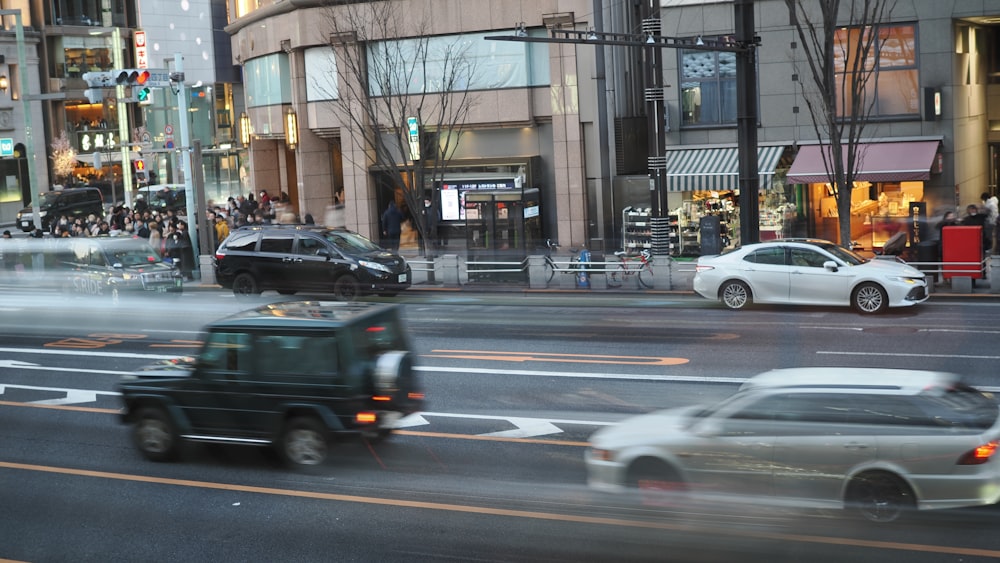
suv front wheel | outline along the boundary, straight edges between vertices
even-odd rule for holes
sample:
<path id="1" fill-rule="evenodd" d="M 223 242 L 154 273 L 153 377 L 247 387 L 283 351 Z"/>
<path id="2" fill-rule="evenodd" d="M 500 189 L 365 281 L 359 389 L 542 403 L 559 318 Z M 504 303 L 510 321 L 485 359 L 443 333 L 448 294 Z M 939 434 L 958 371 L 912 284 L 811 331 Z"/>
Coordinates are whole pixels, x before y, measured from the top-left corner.
<path id="1" fill-rule="evenodd" d="M 157 407 L 144 407 L 136 414 L 133 434 L 135 445 L 146 458 L 152 461 L 170 461 L 176 458 L 178 450 L 178 436 L 168 415 L 164 409 Z"/>
<path id="2" fill-rule="evenodd" d="M 297 417 L 288 421 L 282 431 L 279 444 L 280 453 L 285 461 L 294 466 L 313 466 L 321 464 L 326 458 L 328 451 L 328 442 L 324 426 L 314 418 L 306 417 Z"/>
<path id="3" fill-rule="evenodd" d="M 251 296 L 260 294 L 261 292 L 259 285 L 255 279 L 251 274 L 245 272 L 236 276 L 233 283 L 233 291 L 235 295 L 239 297 L 244 296 Z"/>
<path id="4" fill-rule="evenodd" d="M 338 278 L 334 285 L 334 293 L 337 299 L 341 301 L 352 301 L 360 295 L 360 284 L 354 276 L 349 274 L 345 274 Z"/>

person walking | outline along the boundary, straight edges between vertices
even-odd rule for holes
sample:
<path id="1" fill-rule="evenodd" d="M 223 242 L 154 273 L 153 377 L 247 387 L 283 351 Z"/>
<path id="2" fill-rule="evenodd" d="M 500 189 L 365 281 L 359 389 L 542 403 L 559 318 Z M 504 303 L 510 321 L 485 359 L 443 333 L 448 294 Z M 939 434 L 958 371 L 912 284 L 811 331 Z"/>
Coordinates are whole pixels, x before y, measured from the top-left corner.
<path id="1" fill-rule="evenodd" d="M 987 217 L 985 213 L 980 213 L 977 205 L 973 204 L 969 204 L 966 209 L 966 214 L 959 223 L 963 226 L 979 226 L 981 230 L 982 244 L 983 251 L 986 252 L 989 248 L 989 242 L 987 238 L 987 234 L 986 223 Z"/>
<path id="2" fill-rule="evenodd" d="M 393 251 L 398 251 L 402 227 L 403 215 L 396 205 L 394 200 L 390 200 L 388 205 L 381 218 L 382 224 L 382 232 L 386 248 Z"/>

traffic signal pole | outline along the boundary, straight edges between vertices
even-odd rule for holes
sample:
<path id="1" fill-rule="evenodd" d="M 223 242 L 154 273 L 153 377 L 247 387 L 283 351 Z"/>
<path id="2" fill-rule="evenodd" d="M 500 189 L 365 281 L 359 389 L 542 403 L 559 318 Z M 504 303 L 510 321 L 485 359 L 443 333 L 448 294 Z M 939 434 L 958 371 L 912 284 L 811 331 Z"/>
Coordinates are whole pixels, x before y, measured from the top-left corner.
<path id="1" fill-rule="evenodd" d="M 116 107 L 118 116 L 119 136 L 119 143 L 121 151 L 121 169 L 123 184 L 125 207 L 132 208 L 131 198 L 133 186 L 132 181 L 132 167 L 129 156 L 130 137 L 129 132 L 126 105 L 124 101 L 124 85 L 119 84 L 115 87 L 116 97 Z M 123 69 L 121 32 L 119 27 L 113 27 L 113 64 L 116 69 Z"/>

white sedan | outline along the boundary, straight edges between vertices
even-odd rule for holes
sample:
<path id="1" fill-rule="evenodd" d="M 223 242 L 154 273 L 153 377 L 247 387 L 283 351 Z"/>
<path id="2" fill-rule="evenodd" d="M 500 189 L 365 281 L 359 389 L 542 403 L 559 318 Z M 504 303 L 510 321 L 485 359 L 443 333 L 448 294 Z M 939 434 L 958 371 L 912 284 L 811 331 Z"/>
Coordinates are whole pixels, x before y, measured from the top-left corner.
<path id="1" fill-rule="evenodd" d="M 730 309 L 741 309 L 752 303 L 852 306 L 864 314 L 880 313 L 890 307 L 911 306 L 925 301 L 929 296 L 924 273 L 900 261 L 888 258 L 867 259 L 829 241 L 813 239 L 781 239 L 760 243 L 748 244 L 722 255 L 704 256 L 698 259 L 693 283 L 695 292 L 709 299 L 718 299 Z"/>

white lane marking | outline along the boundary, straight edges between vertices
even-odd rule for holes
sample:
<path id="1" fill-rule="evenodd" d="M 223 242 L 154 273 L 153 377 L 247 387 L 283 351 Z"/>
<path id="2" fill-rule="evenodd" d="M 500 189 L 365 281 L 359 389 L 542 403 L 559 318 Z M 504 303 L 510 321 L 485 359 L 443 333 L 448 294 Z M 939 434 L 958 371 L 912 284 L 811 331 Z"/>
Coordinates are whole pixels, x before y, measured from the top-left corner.
<path id="1" fill-rule="evenodd" d="M 45 349 L 5 348 L 0 348 L 0 352 L 24 354 L 57 355 L 106 357 L 122 358 L 145 359 L 171 359 L 183 356 L 179 354 L 163 355 L 101 351 L 85 350 Z"/>
<path id="2" fill-rule="evenodd" d="M 518 428 L 511 430 L 488 433 L 483 435 L 494 437 L 524 438 L 555 434 L 559 434 L 564 431 L 547 420 L 540 419 L 517 417 L 511 417 L 506 420 Z"/>
<path id="3" fill-rule="evenodd" d="M 97 399 L 97 393 L 92 391 L 76 390 L 67 390 L 65 398 L 32 401 L 30 404 L 52 405 L 65 405 L 95 402 Z"/>
<path id="4" fill-rule="evenodd" d="M 994 355 L 975 355 L 953 354 L 927 354 L 905 353 L 870 352 L 854 351 L 817 351 L 816 355 L 832 355 L 855 356 L 874 356 L 897 357 L 915 357 L 969 359 L 988 359 L 993 360 L 1000 359 L 1000 356 Z"/>
<path id="5" fill-rule="evenodd" d="M 421 372 L 480 374 L 497 375 L 518 375 L 556 377 L 606 379 L 619 379 L 653 381 L 666 381 L 704 383 L 744 383 L 748 377 L 683 376 L 673 375 L 581 372 L 565 372 L 530 370 L 516 370 L 481 368 L 471 368 L 428 366 L 415 366 L 414 369 Z"/>
<path id="6" fill-rule="evenodd" d="M 80 373 L 85 373 L 109 375 L 124 375 L 132 372 L 115 371 L 109 370 L 96 370 L 76 368 L 65 368 L 44 366 L 37 364 L 12 360 L 0 360 L 0 368 L 14 368 L 24 370 L 53 371 Z"/>

